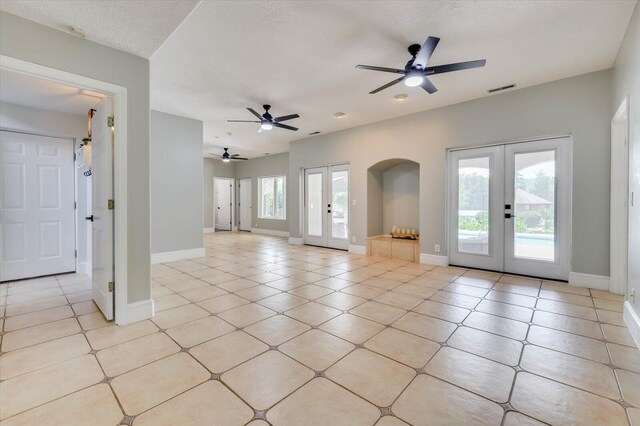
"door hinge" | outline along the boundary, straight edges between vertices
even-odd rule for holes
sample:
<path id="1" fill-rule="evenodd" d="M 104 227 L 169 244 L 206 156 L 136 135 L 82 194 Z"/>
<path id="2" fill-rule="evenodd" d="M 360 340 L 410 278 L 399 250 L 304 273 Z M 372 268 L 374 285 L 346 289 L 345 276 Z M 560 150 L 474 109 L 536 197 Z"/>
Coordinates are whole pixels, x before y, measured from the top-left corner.
<path id="1" fill-rule="evenodd" d="M 77 154 L 73 153 L 73 160 L 75 163 L 76 159 L 76 155 Z"/>
<path id="2" fill-rule="evenodd" d="M 114 116 L 111 116 L 107 117 L 107 126 L 110 127 L 114 127 Z"/>
<path id="3" fill-rule="evenodd" d="M 74 210 L 78 209 L 77 208 L 77 202 L 74 201 Z"/>
<path id="4" fill-rule="evenodd" d="M 109 210 L 113 210 L 115 205 L 114 201 L 113 199 L 109 199 L 108 202 L 108 208 Z"/>
<path id="5" fill-rule="evenodd" d="M 74 254 L 75 256 L 76 259 L 78 257 L 78 253 L 76 249 Z"/>
<path id="6" fill-rule="evenodd" d="M 108 283 L 108 290 L 109 292 L 113 292 L 114 290 L 114 282 L 112 281 Z"/>

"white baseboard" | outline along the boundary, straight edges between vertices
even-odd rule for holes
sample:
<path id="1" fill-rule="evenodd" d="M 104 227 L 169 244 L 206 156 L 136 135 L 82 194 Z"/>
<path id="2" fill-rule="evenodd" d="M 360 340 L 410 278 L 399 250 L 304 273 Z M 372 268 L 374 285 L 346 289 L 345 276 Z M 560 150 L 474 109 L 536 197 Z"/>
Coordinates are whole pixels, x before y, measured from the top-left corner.
<path id="1" fill-rule="evenodd" d="M 251 232 L 254 233 L 273 236 L 284 237 L 288 238 L 289 236 L 289 232 L 285 231 L 280 231 L 261 228 L 251 228 Z"/>
<path id="2" fill-rule="evenodd" d="M 420 263 L 425 264 L 440 266 L 448 266 L 449 264 L 448 260 L 448 256 L 428 254 L 424 253 L 420 253 Z"/>
<path id="3" fill-rule="evenodd" d="M 610 276 L 604 276 L 588 274 L 573 272 L 569 272 L 569 285 L 578 287 L 589 288 L 606 291 L 609 291 L 610 283 Z"/>
<path id="4" fill-rule="evenodd" d="M 349 254 L 350 253 L 362 255 L 366 255 L 366 246 L 355 245 L 351 245 L 351 243 L 348 247 Z"/>
<path id="5" fill-rule="evenodd" d="M 154 304 L 153 299 L 148 299 L 128 304 L 127 309 L 127 324 L 138 322 L 143 320 L 153 318 L 154 314 Z"/>
<path id="6" fill-rule="evenodd" d="M 197 258 L 205 256 L 205 248 L 197 248 L 195 249 L 190 249 L 170 252 L 156 253 L 151 253 L 151 263 L 154 264 L 171 262 L 181 260 Z"/>
<path id="7" fill-rule="evenodd" d="M 204 228 L 204 232 L 205 234 L 208 233 L 213 233 L 215 232 L 215 228 Z"/>
<path id="8" fill-rule="evenodd" d="M 624 302 L 623 319 L 629 330 L 637 346 L 640 347 L 640 314 L 632 306 L 629 300 Z"/>
<path id="9" fill-rule="evenodd" d="M 296 238 L 290 237 L 288 241 L 290 245 L 303 245 L 304 243 L 304 239 L 302 238 Z"/>

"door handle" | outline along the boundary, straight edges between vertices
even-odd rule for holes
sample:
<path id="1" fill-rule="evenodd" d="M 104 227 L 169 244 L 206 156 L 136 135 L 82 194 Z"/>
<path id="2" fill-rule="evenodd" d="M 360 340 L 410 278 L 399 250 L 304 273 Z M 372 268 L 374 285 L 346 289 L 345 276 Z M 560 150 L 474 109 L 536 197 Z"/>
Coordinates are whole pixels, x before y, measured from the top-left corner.
<path id="1" fill-rule="evenodd" d="M 512 215 L 511 213 L 505 213 L 505 218 L 508 219 L 517 217 L 516 215 Z"/>
<path id="2" fill-rule="evenodd" d="M 90 216 L 85 217 L 85 221 L 86 220 L 93 222 L 94 220 L 94 216 L 92 215 Z"/>
<path id="3" fill-rule="evenodd" d="M 330 209 L 326 211 L 328 212 L 326 213 L 329 213 L 330 215 L 331 211 Z"/>

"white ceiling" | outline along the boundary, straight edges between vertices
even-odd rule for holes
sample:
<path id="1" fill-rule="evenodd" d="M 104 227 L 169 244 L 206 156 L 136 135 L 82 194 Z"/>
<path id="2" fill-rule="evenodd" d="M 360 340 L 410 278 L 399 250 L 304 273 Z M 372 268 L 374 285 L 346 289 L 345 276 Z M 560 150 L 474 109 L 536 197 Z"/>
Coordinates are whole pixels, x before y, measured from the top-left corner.
<path id="1" fill-rule="evenodd" d="M 289 141 L 306 137 L 313 131 L 329 132 L 486 96 L 488 89 L 515 83 L 520 88 L 611 67 L 633 11 L 636 1 L 442 1 L 322 1 L 203 1 L 156 53 L 151 62 L 151 108 L 204 121 L 205 153 L 210 145 L 231 147 L 231 151 L 250 156 L 287 151 Z M 369 91 L 398 77 L 392 74 L 354 69 L 356 63 L 402 68 L 410 57 L 405 49 L 412 43 L 423 43 L 429 34 L 442 38 L 431 60 L 430 65 L 487 58 L 487 67 L 431 77 L 439 91 L 431 96 L 420 89 L 399 85 L 370 96 Z M 273 116 L 297 113 L 303 117 L 286 123 L 300 127 L 299 133 L 278 129 L 256 135 L 257 124 L 227 123 L 227 119 L 254 119 L 245 107 L 252 107 L 262 114 L 262 103 L 271 103 Z M 410 96 L 403 102 L 395 101 L 392 96 L 402 92 Z M 338 111 L 346 112 L 345 118 L 337 119 L 332 115 Z"/>
<path id="2" fill-rule="evenodd" d="M 68 32 L 70 25 L 87 30 L 87 39 L 149 59 L 201 0 L 160 0 L 149 1 L 97 0 L 1 0 L 0 9 L 36 22 Z"/>
<path id="3" fill-rule="evenodd" d="M 70 114 L 86 116 L 88 110 L 96 106 L 105 95 L 99 93 L 64 85 L 56 82 L 6 70 L 0 68 L 0 101 L 31 107 Z"/>
<path id="4" fill-rule="evenodd" d="M 521 88 L 611 67 L 637 0 L 533 1 L 240 1 L 174 1 L 70 0 L 43 1 L 1 0 L 0 9 L 66 31 L 71 24 L 87 29 L 88 39 L 151 59 L 151 108 L 204 121 L 205 153 L 213 146 L 231 148 L 231 152 L 251 156 L 287 151 L 290 141 L 307 137 L 310 132 L 319 131 L 325 133 L 486 96 L 488 89 L 514 83 Z M 433 65 L 487 58 L 487 67 L 431 77 L 439 91 L 431 96 L 419 88 L 408 88 L 400 84 L 375 95 L 367 95 L 371 90 L 393 79 L 395 75 L 355 69 L 356 63 L 401 68 L 409 58 L 406 48 L 411 43 L 423 43 L 429 34 L 442 38 L 429 64 Z M 253 119 L 246 106 L 262 112 L 262 103 L 271 103 L 273 116 L 297 113 L 302 117 L 287 123 L 301 128 L 297 133 L 279 129 L 257 134 L 257 124 L 227 123 L 227 119 Z M 410 95 L 403 103 L 392 99 L 398 92 Z M 332 116 L 338 110 L 348 114 L 339 120 Z"/>

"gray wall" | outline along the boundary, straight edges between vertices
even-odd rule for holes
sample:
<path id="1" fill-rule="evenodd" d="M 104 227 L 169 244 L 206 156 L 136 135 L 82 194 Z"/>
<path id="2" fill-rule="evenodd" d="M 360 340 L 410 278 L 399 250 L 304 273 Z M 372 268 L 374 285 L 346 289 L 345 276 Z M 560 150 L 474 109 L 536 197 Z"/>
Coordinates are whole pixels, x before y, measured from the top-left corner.
<path id="1" fill-rule="evenodd" d="M 450 147 L 472 146 L 556 134 L 572 134 L 573 154 L 572 271 L 590 274 L 609 275 L 609 201 L 611 86 L 611 70 L 605 70 L 518 90 L 337 132 L 321 135 L 290 143 L 289 187 L 288 188 L 290 237 L 301 237 L 299 208 L 300 204 L 300 177 L 302 168 L 348 162 L 351 166 L 351 197 L 357 204 L 352 207 L 351 235 L 356 237 L 356 244 L 363 246 L 368 228 L 366 216 L 368 167 L 388 158 L 390 148 L 396 157 L 412 159 L 420 164 L 420 218 L 421 252 L 434 254 L 434 243 L 446 248 L 445 191 L 446 149 Z"/>
<path id="2" fill-rule="evenodd" d="M 383 172 L 383 187 L 382 196 L 383 222 L 383 233 L 389 233 L 394 225 L 403 228 L 408 228 L 419 229 L 419 199 L 420 175 L 419 165 L 415 163 L 405 163 L 394 166 Z"/>
<path id="3" fill-rule="evenodd" d="M 213 177 L 226 177 L 235 178 L 235 162 L 225 163 L 218 159 L 204 158 L 203 163 L 203 197 L 204 201 L 203 205 L 204 211 L 204 228 L 214 228 L 213 205 Z M 202 148 L 200 148 L 200 155 L 202 155 Z"/>
<path id="4" fill-rule="evenodd" d="M 149 61 L 145 59 L 91 42 L 4 12 L 0 12 L 0 54 L 122 86 L 127 88 L 127 119 L 128 129 L 127 168 L 128 210 L 127 215 L 128 303 L 150 299 L 150 256 L 149 191 Z"/>
<path id="5" fill-rule="evenodd" d="M 257 178 L 267 176 L 283 175 L 287 176 L 286 186 L 289 187 L 291 184 L 288 174 L 289 166 L 289 153 L 283 153 L 282 154 L 272 155 L 257 158 L 246 161 L 241 161 L 235 162 L 235 176 L 237 179 L 248 178 L 252 178 L 252 228 L 257 228 L 285 232 L 289 232 L 289 219 L 291 212 L 292 205 L 287 201 L 286 220 L 259 219 L 257 216 L 258 212 L 258 189 Z M 236 223 L 239 215 L 236 213 Z"/>
<path id="6" fill-rule="evenodd" d="M 630 163 L 629 178 L 630 191 L 634 192 L 636 201 L 640 199 L 640 66 L 640 6 L 636 5 L 635 10 L 628 27 L 613 68 L 613 97 L 611 117 L 615 112 L 625 97 L 629 96 L 629 135 Z M 640 265 L 638 261 L 640 257 L 640 205 L 637 201 L 635 206 L 630 208 L 629 215 L 629 251 L 628 255 L 629 261 L 629 291 L 634 287 L 636 294 L 636 301 L 633 305 L 636 312 L 640 317 Z"/>
<path id="7" fill-rule="evenodd" d="M 203 137 L 203 122 L 152 110 L 150 117 L 150 147 L 151 245 L 152 253 L 160 253 L 203 248 L 203 164 L 201 160 Z"/>

